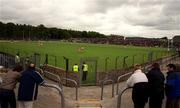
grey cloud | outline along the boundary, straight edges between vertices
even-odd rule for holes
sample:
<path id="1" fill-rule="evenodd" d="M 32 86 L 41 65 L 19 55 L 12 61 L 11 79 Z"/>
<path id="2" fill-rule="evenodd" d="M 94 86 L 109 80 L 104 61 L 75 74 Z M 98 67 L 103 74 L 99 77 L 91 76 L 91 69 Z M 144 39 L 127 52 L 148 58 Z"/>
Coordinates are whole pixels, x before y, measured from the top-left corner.
<path id="1" fill-rule="evenodd" d="M 127 19 L 132 25 L 137 26 L 142 26 L 153 27 L 166 23 L 171 23 L 171 19 L 170 19 L 166 17 L 158 17 L 154 16 L 153 18 L 151 17 L 148 18 L 148 16 L 144 18 L 136 18 L 138 17 L 135 18 L 131 17 L 127 17 Z"/>
<path id="2" fill-rule="evenodd" d="M 165 22 L 158 26 L 157 29 L 164 30 L 180 30 L 180 1 L 178 0 L 167 0 L 169 1 L 165 2 L 165 4 L 163 8 L 162 9 L 162 17 L 163 17 L 170 20 L 169 22 Z"/>
<path id="3" fill-rule="evenodd" d="M 125 15 L 126 17 L 127 23 L 132 24 L 130 25 L 136 26 L 149 27 L 149 29 L 166 30 L 180 30 L 180 1 L 176 0 L 169 0 L 166 2 L 159 1 L 159 5 L 153 5 L 152 6 L 153 2 L 151 8 L 143 7 L 139 8 L 136 15 L 135 16 L 129 15 Z"/>
<path id="4" fill-rule="evenodd" d="M 175 20 L 171 18 L 173 17 L 167 16 L 163 16 L 163 15 L 160 17 L 156 17 L 145 19 L 147 18 L 137 19 L 131 18 L 127 18 L 130 24 L 135 26 L 139 26 L 152 28 L 160 30 L 180 30 L 180 26 L 179 23 L 180 25 L 179 21 L 175 22 L 177 21 L 173 21 Z"/>
<path id="5" fill-rule="evenodd" d="M 162 0 L 138 0 L 138 2 L 136 2 L 136 5 L 142 7 L 149 7 L 147 8 L 154 6 L 158 6 L 163 4 Z M 134 4 L 135 4 L 135 3 L 134 2 Z"/>
<path id="6" fill-rule="evenodd" d="M 37 2 L 32 0 L 33 1 L 27 0 L 28 1 L 17 0 L 13 2 L 12 0 L 0 0 L 0 4 L 1 2 L 2 7 L 0 7 L 0 20 L 2 20 L 6 22 L 10 22 L 23 23 L 35 25 L 40 24 L 44 22 L 48 16 L 48 14 L 46 14 L 50 11 L 47 9 L 46 9 L 43 7 L 41 2 Z"/>
<path id="7" fill-rule="evenodd" d="M 91 1 L 87 4 L 91 6 L 87 7 L 87 11 L 91 13 L 105 13 L 109 10 L 113 10 L 114 8 L 118 8 L 122 6 L 129 7 L 129 6 L 138 7 L 147 7 L 145 8 L 155 6 L 163 4 L 164 3 L 160 0 L 154 0 L 156 1 L 148 0 L 89 0 Z"/>
<path id="8" fill-rule="evenodd" d="M 41 24 L 51 26 L 76 29 L 81 30 L 94 30 L 100 32 L 112 34 L 115 33 L 139 33 L 139 35 L 141 31 L 145 31 L 142 33 L 151 33 L 151 30 L 155 30 L 158 34 L 163 33 L 161 34 L 171 31 L 176 31 L 180 30 L 180 0 L 75 0 L 77 1 L 68 0 L 64 1 L 60 0 L 0 0 L 0 21 L 4 21 L 6 22 L 11 21 L 17 23 L 36 25 Z"/>
<path id="9" fill-rule="evenodd" d="M 122 6 L 124 4 L 128 1 L 124 0 L 112 0 L 114 1 L 110 0 L 90 0 L 88 4 L 90 6 L 86 7 L 86 10 L 90 13 L 104 13 L 108 11 L 110 9 Z"/>
<path id="10" fill-rule="evenodd" d="M 168 0 L 168 3 L 167 1 L 163 8 L 163 11 L 164 15 L 180 15 L 180 1 L 178 0 Z"/>
<path id="11" fill-rule="evenodd" d="M 156 28 L 160 30 L 180 30 L 180 26 L 176 25 L 168 24 L 161 24 L 163 25 L 158 25 Z"/>

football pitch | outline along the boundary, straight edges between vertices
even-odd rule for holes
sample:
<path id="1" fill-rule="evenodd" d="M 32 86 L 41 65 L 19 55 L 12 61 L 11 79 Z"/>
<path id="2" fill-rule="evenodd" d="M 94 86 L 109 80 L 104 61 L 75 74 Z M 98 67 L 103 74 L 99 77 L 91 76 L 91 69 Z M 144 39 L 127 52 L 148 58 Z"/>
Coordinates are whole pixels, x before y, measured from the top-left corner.
<path id="1" fill-rule="evenodd" d="M 153 58 L 154 60 L 163 56 L 165 56 L 169 54 L 167 50 L 168 49 L 156 47 L 146 47 L 126 46 L 118 45 L 98 44 L 78 43 L 74 43 L 58 41 L 12 41 L 14 42 L 6 41 L 1 41 L 0 44 L 0 51 L 7 52 L 15 55 L 18 51 L 20 53 L 20 57 L 31 55 L 36 52 L 40 54 L 40 61 L 42 65 L 45 61 L 45 55 L 48 54 L 48 64 L 56 66 L 65 69 L 65 62 L 64 57 L 68 58 L 69 60 L 69 70 L 71 70 L 74 63 L 80 64 L 80 60 L 81 58 L 92 57 L 96 57 L 98 62 L 97 63 L 97 70 L 99 71 L 110 70 L 115 69 L 115 65 L 117 62 L 117 69 L 119 69 L 123 67 L 123 62 L 124 62 L 123 58 L 127 56 L 126 61 L 125 61 L 128 67 L 135 63 L 142 63 L 147 61 L 148 59 L 148 54 L 149 52 L 153 52 Z"/>

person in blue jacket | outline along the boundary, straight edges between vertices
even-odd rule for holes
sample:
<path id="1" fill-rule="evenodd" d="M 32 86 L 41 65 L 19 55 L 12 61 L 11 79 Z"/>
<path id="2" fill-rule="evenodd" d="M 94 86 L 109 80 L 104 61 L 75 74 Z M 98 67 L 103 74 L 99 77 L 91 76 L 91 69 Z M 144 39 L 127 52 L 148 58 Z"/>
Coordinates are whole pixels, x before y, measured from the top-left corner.
<path id="1" fill-rule="evenodd" d="M 168 64 L 167 67 L 168 70 L 166 80 L 165 88 L 167 100 L 166 103 L 166 108 L 180 108 L 180 70 L 178 70 L 176 69 L 176 65 L 172 64 Z"/>
<path id="2" fill-rule="evenodd" d="M 39 73 L 35 71 L 35 64 L 31 63 L 28 68 L 28 69 L 23 72 L 21 77 L 20 79 L 20 83 L 18 91 L 18 98 L 19 104 L 19 108 L 33 108 L 33 101 L 37 99 L 38 89 L 38 85 L 43 84 L 44 82 L 44 80 Z"/>

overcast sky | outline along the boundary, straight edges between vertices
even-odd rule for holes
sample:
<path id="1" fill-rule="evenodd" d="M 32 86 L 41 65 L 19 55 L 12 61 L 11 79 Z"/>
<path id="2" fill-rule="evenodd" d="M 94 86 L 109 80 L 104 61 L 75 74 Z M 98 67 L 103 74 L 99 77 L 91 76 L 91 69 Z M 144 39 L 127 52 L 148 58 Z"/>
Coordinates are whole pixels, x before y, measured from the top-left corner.
<path id="1" fill-rule="evenodd" d="M 130 36 L 160 37 L 166 36 L 170 38 L 174 35 L 180 34 L 180 0 L 0 0 L 0 21 L 5 22 L 12 22 L 16 23 L 36 25 L 43 24 L 48 27 L 57 27 L 69 29 L 79 30 L 96 31 L 105 34 L 116 34 Z"/>

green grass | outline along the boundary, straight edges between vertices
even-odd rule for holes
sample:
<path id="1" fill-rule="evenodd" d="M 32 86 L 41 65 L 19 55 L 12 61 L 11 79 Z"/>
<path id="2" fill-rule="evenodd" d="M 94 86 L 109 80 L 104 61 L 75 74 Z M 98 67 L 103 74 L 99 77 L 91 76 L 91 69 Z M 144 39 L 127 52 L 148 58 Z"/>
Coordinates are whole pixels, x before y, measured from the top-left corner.
<path id="1" fill-rule="evenodd" d="M 166 56 L 170 53 L 167 53 L 167 49 L 155 47 L 156 48 L 144 47 L 127 46 L 117 45 L 97 44 L 78 43 L 74 43 L 55 41 L 49 41 L 41 42 L 44 44 L 40 45 L 40 42 L 36 41 L 22 41 L 16 42 L 0 41 L 0 51 L 10 53 L 15 55 L 18 51 L 20 53 L 20 57 L 25 57 L 31 55 L 33 55 L 36 51 L 36 53 L 40 53 L 40 61 L 42 65 L 45 61 L 45 55 L 48 54 L 48 58 L 49 64 L 60 67 L 65 69 L 65 61 L 63 57 L 64 56 L 68 58 L 69 58 L 69 65 L 70 63 L 69 69 L 71 70 L 74 63 L 80 64 L 80 59 L 83 57 L 98 57 L 97 70 L 102 72 L 105 71 L 105 60 L 108 56 L 109 58 L 107 61 L 107 70 L 110 70 L 115 69 L 115 60 L 118 55 L 119 57 L 117 64 L 117 69 L 121 69 L 123 64 L 123 57 L 128 56 L 126 60 L 127 66 L 131 66 L 133 63 L 133 55 L 136 55 L 134 61 L 135 59 L 134 63 L 143 63 L 143 54 L 144 56 L 144 62 L 148 61 L 147 60 L 149 51 L 155 52 L 153 58 L 154 60 L 163 56 Z M 95 74 L 94 72 L 95 68 L 94 63 L 90 61 L 86 63 L 89 65 L 89 69 L 87 77 L 87 80 L 82 82 L 84 84 L 94 84 L 95 82 Z M 57 57 L 57 64 L 55 64 L 55 57 Z M 80 53 L 78 49 L 82 48 L 83 49 Z"/>
<path id="2" fill-rule="evenodd" d="M 40 46 L 40 42 L 36 41 L 22 41 L 18 42 L 0 42 L 0 51 L 9 52 L 7 53 L 15 54 L 20 51 L 20 56 L 25 56 L 30 55 L 36 52 L 41 54 L 41 62 L 42 64 L 45 60 L 45 54 L 49 54 L 49 64 L 54 65 L 55 65 L 55 60 L 54 56 L 58 57 L 57 58 L 57 66 L 63 68 L 65 68 L 65 61 L 62 56 L 69 58 L 70 68 L 71 69 L 73 64 L 76 63 L 80 64 L 80 59 L 83 57 L 98 57 L 98 68 L 97 66 L 98 71 L 104 71 L 105 69 L 105 57 L 109 57 L 107 66 L 107 70 L 115 69 L 115 59 L 118 55 L 119 57 L 117 67 L 118 69 L 122 68 L 123 58 L 124 56 L 128 56 L 127 61 L 128 66 L 131 66 L 133 62 L 133 55 L 137 55 L 135 57 L 135 63 L 143 63 L 143 53 L 145 55 L 145 59 L 144 60 L 147 61 L 147 56 L 149 51 L 153 51 L 153 52 L 158 55 L 153 56 L 153 59 L 159 58 L 159 57 L 167 55 L 167 49 L 161 48 L 140 47 L 130 46 L 113 45 L 101 44 L 97 44 L 77 43 L 72 43 L 56 41 L 52 41 L 42 42 L 44 44 Z M 81 52 L 79 52 L 78 49 L 81 49 L 79 48 L 85 49 Z"/>

